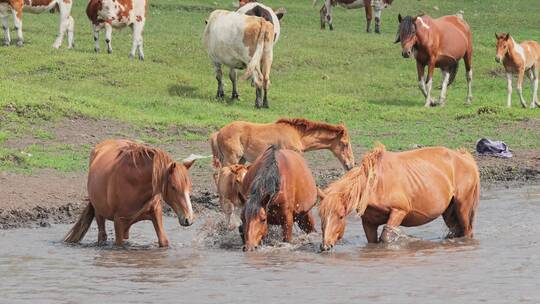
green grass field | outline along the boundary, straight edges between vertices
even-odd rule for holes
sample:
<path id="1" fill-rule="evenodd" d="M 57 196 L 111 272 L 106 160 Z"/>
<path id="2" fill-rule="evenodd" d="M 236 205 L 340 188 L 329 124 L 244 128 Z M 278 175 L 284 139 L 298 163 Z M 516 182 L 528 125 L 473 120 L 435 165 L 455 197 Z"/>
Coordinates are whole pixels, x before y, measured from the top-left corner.
<path id="1" fill-rule="evenodd" d="M 288 12 L 282 23 L 282 36 L 274 50 L 274 63 L 272 68 L 269 110 L 254 110 L 254 90 L 246 81 L 239 86 L 241 100 L 234 103 L 222 102 L 215 99 L 216 85 L 212 68 L 202 44 L 204 21 L 211 11 L 219 8 L 232 9 L 232 0 L 151 0 L 144 36 L 146 62 L 128 60 L 131 43 L 131 29 L 113 32 L 113 55 L 106 54 L 103 40 L 101 54 L 94 54 L 90 23 L 85 14 L 86 1 L 76 1 L 73 13 L 76 23 L 75 50 L 54 50 L 51 46 L 56 35 L 58 16 L 46 13 L 39 15 L 26 14 L 24 19 L 25 45 L 22 49 L 14 46 L 0 48 L 2 67 L 0 73 L 0 168 L 9 169 L 43 167 L 67 171 L 84 169 L 89 146 L 58 145 L 27 147 L 35 157 L 30 161 L 14 149 L 3 144 L 6 140 L 32 136 L 46 141 L 55 135 L 39 127 L 60 121 L 66 117 L 85 117 L 118 121 L 134 128 L 161 130 L 176 128 L 187 130 L 171 140 L 203 140 L 212 131 L 234 120 L 269 122 L 283 116 L 302 117 L 334 123 L 343 122 L 350 128 L 355 144 L 369 147 L 377 139 L 392 149 L 407 149 L 416 144 L 472 147 L 479 137 L 485 136 L 506 141 L 514 149 L 540 149 L 540 110 L 522 109 L 515 94 L 513 108 L 506 109 L 506 82 L 501 66 L 495 63 L 494 31 L 509 31 L 518 40 L 531 39 L 540 41 L 540 2 L 536 0 L 421 0 L 396 0 L 390 9 L 383 11 L 382 35 L 364 33 L 364 10 L 334 9 L 334 31 L 320 31 L 319 26 L 319 4 L 314 9 L 310 0 L 269 0 L 265 2 L 274 7 L 284 6 Z M 450 87 L 446 108 L 423 108 L 424 99 L 417 87 L 415 62 L 402 59 L 400 46 L 393 44 L 397 28 L 397 15 L 425 13 L 435 17 L 447 14 L 454 14 L 462 9 L 473 30 L 475 54 L 474 61 L 473 106 L 465 106 L 466 84 L 462 64 L 455 84 Z M 524 90 L 527 101 L 531 100 L 531 85 L 527 79 Z M 231 85 L 225 76 L 226 94 L 230 96 Z M 437 71 L 434 86 L 438 87 L 441 73 Z M 161 140 L 159 136 L 150 140 L 157 143 Z"/>

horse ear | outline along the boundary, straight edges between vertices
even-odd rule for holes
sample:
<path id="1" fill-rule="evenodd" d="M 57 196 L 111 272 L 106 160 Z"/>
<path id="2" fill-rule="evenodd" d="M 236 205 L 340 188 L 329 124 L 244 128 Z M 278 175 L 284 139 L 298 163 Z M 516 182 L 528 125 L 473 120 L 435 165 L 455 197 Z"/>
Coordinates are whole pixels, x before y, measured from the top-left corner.
<path id="1" fill-rule="evenodd" d="M 280 20 L 281 20 L 286 13 L 286 9 L 282 7 L 279 8 L 274 12 L 276 15 L 279 21 Z"/>
<path id="2" fill-rule="evenodd" d="M 326 195 L 323 190 L 318 187 L 317 188 L 317 195 L 321 200 L 325 199 Z"/>
<path id="3" fill-rule="evenodd" d="M 396 38 L 397 39 L 393 42 L 396 44 L 400 42 L 401 42 L 400 35 L 398 31 Z"/>
<path id="4" fill-rule="evenodd" d="M 398 14 L 398 22 L 401 23 L 403 19 L 401 15 L 402 14 Z"/>
<path id="5" fill-rule="evenodd" d="M 497 33 L 495 31 L 495 38 L 498 39 L 499 37 Z"/>
<path id="6" fill-rule="evenodd" d="M 505 40 L 509 40 L 510 36 L 509 32 L 508 34 L 507 32 L 505 39 Z"/>
<path id="7" fill-rule="evenodd" d="M 192 165 L 194 164 L 195 160 L 194 158 L 193 160 L 185 161 L 184 160 L 183 164 L 186 168 L 187 169 L 189 170 Z"/>
<path id="8" fill-rule="evenodd" d="M 172 162 L 172 163 L 169 167 L 169 173 L 170 173 L 172 174 L 176 168 L 176 162 Z"/>

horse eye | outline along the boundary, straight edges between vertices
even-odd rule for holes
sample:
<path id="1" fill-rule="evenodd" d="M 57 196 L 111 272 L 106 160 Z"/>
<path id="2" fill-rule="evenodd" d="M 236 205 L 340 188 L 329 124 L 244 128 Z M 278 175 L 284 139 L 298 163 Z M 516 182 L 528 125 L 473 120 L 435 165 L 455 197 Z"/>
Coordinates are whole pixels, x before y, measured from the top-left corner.
<path id="1" fill-rule="evenodd" d="M 261 218 L 261 220 L 259 220 L 263 223 L 266 222 L 266 218 Z"/>
<path id="2" fill-rule="evenodd" d="M 344 217 L 345 216 L 339 216 L 339 218 L 341 221 Z"/>

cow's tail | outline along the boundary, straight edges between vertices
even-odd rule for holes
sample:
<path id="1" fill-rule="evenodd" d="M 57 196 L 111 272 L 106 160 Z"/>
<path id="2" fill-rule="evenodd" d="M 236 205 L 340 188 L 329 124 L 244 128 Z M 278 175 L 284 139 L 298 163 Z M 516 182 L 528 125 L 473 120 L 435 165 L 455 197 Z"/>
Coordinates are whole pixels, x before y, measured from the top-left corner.
<path id="1" fill-rule="evenodd" d="M 261 19 L 260 24 L 260 30 L 257 39 L 257 43 L 255 51 L 252 56 L 251 60 L 249 62 L 245 72 L 241 79 L 245 80 L 251 77 L 256 87 L 260 87 L 262 84 L 263 76 L 261 70 L 261 60 L 263 55 L 265 44 L 265 40 L 267 39 L 267 35 L 269 35 L 272 33 L 268 33 L 268 29 L 265 25 L 266 21 Z"/>
<path id="2" fill-rule="evenodd" d="M 219 132 L 215 132 L 211 134 L 210 139 L 210 144 L 213 158 L 212 163 L 212 164 L 215 169 L 218 169 L 222 166 L 220 158 L 221 159 L 219 147 L 217 139 L 218 133 Z"/>
<path id="3" fill-rule="evenodd" d="M 94 206 L 89 202 L 77 221 L 72 228 L 64 238 L 64 242 L 71 243 L 78 243 L 85 235 L 90 227 L 95 214 Z"/>
<path id="4" fill-rule="evenodd" d="M 262 162 L 251 185 L 248 199 L 245 206 L 246 206 L 245 212 L 249 213 L 252 212 L 258 212 L 258 207 L 265 207 L 273 201 L 280 191 L 281 181 L 277 160 L 275 155 L 278 148 L 276 146 L 272 145 L 263 153 Z"/>

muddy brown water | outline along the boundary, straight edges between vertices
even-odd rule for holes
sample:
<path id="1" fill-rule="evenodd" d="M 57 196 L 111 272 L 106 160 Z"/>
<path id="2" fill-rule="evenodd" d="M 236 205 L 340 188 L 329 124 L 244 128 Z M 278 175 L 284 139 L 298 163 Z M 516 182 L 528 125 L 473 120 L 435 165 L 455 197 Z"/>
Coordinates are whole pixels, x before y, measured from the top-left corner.
<path id="1" fill-rule="evenodd" d="M 422 227 L 404 229 L 408 234 L 421 239 L 393 245 L 367 245 L 358 217 L 350 217 L 345 237 L 333 253 L 318 254 L 319 234 L 303 235 L 297 231 L 292 245 L 279 242 L 279 231 L 274 229 L 260 252 L 242 253 L 238 234 L 224 230 L 220 214 L 210 211 L 200 217 L 193 227 L 181 228 L 173 217 L 164 221 L 172 246 L 168 249 L 156 248 L 156 236 L 150 223 L 139 223 L 132 228 L 131 240 L 126 248 L 114 248 L 111 241 L 104 247 L 96 247 L 96 228 L 92 228 L 81 245 L 69 246 L 59 242 L 70 226 L 60 225 L 39 229 L 0 230 L 0 303 L 150 303 L 242 303 L 255 300 L 260 303 L 304 302 L 317 303 L 348 303 L 352 302 L 389 303 L 454 303 L 477 302 L 499 303 L 540 302 L 540 186 L 526 188 L 484 190 L 477 220 L 475 240 L 444 240 L 446 230 L 441 219 Z"/>

